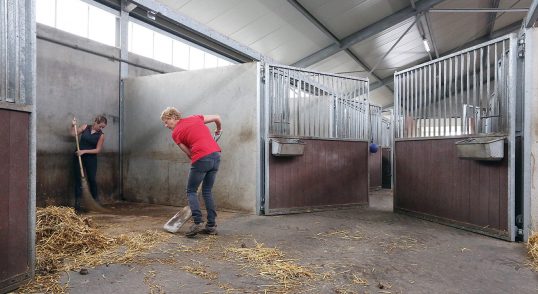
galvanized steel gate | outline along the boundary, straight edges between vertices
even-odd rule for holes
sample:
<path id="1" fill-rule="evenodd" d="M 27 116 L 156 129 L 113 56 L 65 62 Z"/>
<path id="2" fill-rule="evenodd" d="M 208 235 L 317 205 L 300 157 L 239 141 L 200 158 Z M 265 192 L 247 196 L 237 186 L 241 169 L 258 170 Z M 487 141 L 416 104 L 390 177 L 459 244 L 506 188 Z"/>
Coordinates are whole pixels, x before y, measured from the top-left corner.
<path id="1" fill-rule="evenodd" d="M 296 68 L 265 64 L 262 75 L 263 118 L 262 125 L 262 149 L 264 153 L 262 157 L 261 181 L 263 188 L 261 192 L 260 207 L 261 213 L 270 214 L 286 213 L 338 206 L 364 204 L 368 203 L 367 186 L 367 150 L 369 134 L 369 123 L 368 80 L 305 70 Z M 301 144 L 305 154 L 294 156 L 274 156 L 276 150 L 271 146 L 282 143 Z"/>
<path id="2" fill-rule="evenodd" d="M 0 157 L 2 161 L 0 165 L 0 293 L 8 292 L 32 277 L 34 272 L 35 208 L 35 150 L 36 146 L 35 121 L 35 26 L 34 1 L 2 0 L 0 4 L 0 140 Z"/>
<path id="3" fill-rule="evenodd" d="M 508 240 L 515 240 L 517 227 L 515 223 L 516 145 L 520 142 L 516 136 L 516 127 L 521 128 L 516 122 L 516 112 L 517 89 L 522 86 L 518 77 L 518 39 L 516 35 L 509 35 L 491 41 L 409 69 L 395 73 L 395 92 L 394 115 L 395 152 L 394 205 L 395 210 Z M 465 138 L 489 136 L 505 138 L 504 158 L 499 161 L 465 160 L 458 157 L 455 143 Z"/>

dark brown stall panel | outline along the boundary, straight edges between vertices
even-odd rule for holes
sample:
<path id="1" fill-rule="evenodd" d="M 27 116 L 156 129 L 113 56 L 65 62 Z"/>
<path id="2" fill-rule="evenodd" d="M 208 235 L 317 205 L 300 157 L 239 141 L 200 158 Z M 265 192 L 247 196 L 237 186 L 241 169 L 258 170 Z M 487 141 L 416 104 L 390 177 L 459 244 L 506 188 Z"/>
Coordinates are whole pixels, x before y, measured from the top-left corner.
<path id="1" fill-rule="evenodd" d="M 269 196 L 265 214 L 280 214 L 354 205 L 363 205 L 368 203 L 368 142 L 305 139 L 304 155 L 289 157 L 277 157 L 269 154 Z"/>
<path id="2" fill-rule="evenodd" d="M 381 187 L 382 183 L 382 155 L 381 148 L 375 153 L 371 153 L 369 152 L 369 184 L 370 189 L 378 189 Z"/>
<path id="3" fill-rule="evenodd" d="M 502 161 L 491 162 L 459 159 L 456 152 L 455 142 L 462 139 L 447 139 L 395 141 L 395 170 L 396 178 L 394 200 L 395 211 L 407 212 L 425 218 L 479 232 L 504 239 L 508 238 L 508 168 L 507 149 L 505 145 L 505 155 Z"/>
<path id="4" fill-rule="evenodd" d="M 29 113 L 0 109 L 0 158 L 1 162 L 0 167 L 0 292 L 4 291 L 9 286 L 29 277 L 31 271 L 28 245 L 29 227 L 28 221 L 29 181 Z"/>

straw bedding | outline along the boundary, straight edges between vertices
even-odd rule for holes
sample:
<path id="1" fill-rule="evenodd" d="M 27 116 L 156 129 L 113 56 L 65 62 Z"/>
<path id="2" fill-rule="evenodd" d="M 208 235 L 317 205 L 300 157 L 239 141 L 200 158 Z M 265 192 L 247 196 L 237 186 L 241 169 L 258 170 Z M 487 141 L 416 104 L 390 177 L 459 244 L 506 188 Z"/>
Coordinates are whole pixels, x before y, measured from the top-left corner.
<path id="1" fill-rule="evenodd" d="M 159 243 L 168 239 L 171 235 L 155 231 L 148 231 L 141 233 L 135 233 L 123 234 L 116 237 L 107 236 L 99 230 L 92 227 L 91 219 L 76 215 L 73 208 L 51 206 L 44 208 L 38 208 L 36 214 L 36 276 L 33 281 L 18 290 L 22 293 L 65 293 L 68 284 L 62 285 L 58 283 L 61 273 L 84 268 L 113 263 L 127 263 L 132 262 L 144 252 Z"/>

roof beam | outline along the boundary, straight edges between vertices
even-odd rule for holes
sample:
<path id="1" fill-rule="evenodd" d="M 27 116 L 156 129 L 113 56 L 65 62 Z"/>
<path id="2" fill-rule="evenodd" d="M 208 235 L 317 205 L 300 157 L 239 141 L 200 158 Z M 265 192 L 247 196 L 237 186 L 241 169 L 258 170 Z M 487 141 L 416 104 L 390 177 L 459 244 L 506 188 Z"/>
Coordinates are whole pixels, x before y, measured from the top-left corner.
<path id="1" fill-rule="evenodd" d="M 417 13 L 429 10 L 432 7 L 444 1 L 445 0 L 422 0 L 416 3 L 416 10 L 410 6 L 399 11 L 368 26 L 348 36 L 341 40 L 340 44 L 334 43 L 294 63 L 293 66 L 298 67 L 307 67 L 341 51 L 347 49 L 355 44 L 360 42 L 400 23 L 416 15 Z"/>
<path id="2" fill-rule="evenodd" d="M 538 17 L 538 0 L 533 0 L 533 1 L 530 7 L 527 15 L 525 19 L 525 28 L 531 28 L 534 24 L 536 21 Z"/>
<path id="3" fill-rule="evenodd" d="M 154 0 L 129 0 L 129 2 L 143 8 L 143 9 L 155 12 L 157 16 L 183 28 L 203 38 L 209 47 L 216 45 L 231 51 L 238 53 L 243 56 L 244 59 L 250 60 L 274 62 L 271 58 L 265 56 L 249 47 L 245 46 L 230 38 L 190 18 L 185 16 Z M 149 23 L 154 23 L 155 21 L 149 21 Z"/>
<path id="4" fill-rule="evenodd" d="M 496 12 L 494 13 L 490 13 L 488 16 L 488 24 L 487 22 L 488 27 L 487 32 L 488 30 L 488 35 L 491 35 L 493 32 L 496 20 L 496 16 L 497 14 Z M 492 8 L 498 8 L 500 3 L 500 0 L 491 0 L 491 4 Z"/>
<path id="5" fill-rule="evenodd" d="M 455 8 L 451 9 L 430 9 L 429 12 L 434 13 L 495 13 L 504 12 L 502 13 L 511 12 L 526 12 L 529 10 L 526 8 L 511 8 L 507 9 L 491 8 Z"/>
<path id="6" fill-rule="evenodd" d="M 340 45 L 342 41 L 335 35 L 324 25 L 314 16 L 303 6 L 296 0 L 288 0 L 289 3 L 304 16 L 321 31 L 328 37 L 332 39 L 336 43 Z M 355 54 L 349 49 L 345 49 L 346 53 L 360 66 L 368 72 L 371 72 L 371 69 Z M 381 78 L 373 73 L 370 74 L 378 80 L 381 81 Z"/>

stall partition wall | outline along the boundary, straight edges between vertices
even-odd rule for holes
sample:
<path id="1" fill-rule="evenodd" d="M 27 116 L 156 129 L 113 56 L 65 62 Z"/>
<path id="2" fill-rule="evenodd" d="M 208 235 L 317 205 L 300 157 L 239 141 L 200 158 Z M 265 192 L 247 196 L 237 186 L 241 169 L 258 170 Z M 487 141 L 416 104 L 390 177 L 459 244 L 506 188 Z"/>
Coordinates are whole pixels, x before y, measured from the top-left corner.
<path id="1" fill-rule="evenodd" d="M 213 192 L 218 209 L 231 209 L 256 213 L 256 202 L 259 158 L 259 114 L 258 103 L 260 69 L 258 63 L 248 63 L 217 68 L 173 73 L 127 79 L 124 84 L 125 90 L 124 125 L 123 186 L 125 200 L 139 202 L 172 205 L 186 205 L 185 191 L 190 165 L 190 161 L 172 140 L 170 130 L 164 127 L 160 119 L 161 111 L 168 106 L 174 106 L 185 116 L 197 114 L 219 114 L 223 122 L 223 133 L 218 143 L 222 150 L 222 159 Z M 211 130 L 215 129 L 214 124 L 208 124 Z"/>
<path id="2" fill-rule="evenodd" d="M 515 240 L 516 233 L 514 204 L 515 182 L 515 125 L 517 38 L 514 34 L 503 37 L 453 54 L 438 60 L 395 73 L 395 108 L 394 113 L 395 131 L 395 176 L 394 205 L 395 211 L 403 212 L 504 239 Z M 469 137 L 492 136 L 501 136 L 505 138 L 504 158 L 499 161 L 486 161 L 462 159 L 457 156 L 455 142 Z"/>
<path id="3" fill-rule="evenodd" d="M 26 281 L 32 278 L 34 272 L 35 210 L 35 87 L 35 22 L 33 0 L 15 1 L 10 0 L 3 2 L 0 6 L 0 138 L 0 158 L 2 162 L 0 166 L 0 292 L 5 293 L 14 289 Z"/>
<path id="4" fill-rule="evenodd" d="M 278 214 L 368 204 L 368 80 L 315 72 L 290 67 L 266 65 L 263 78 L 264 110 L 264 152 L 265 166 L 262 180 L 265 184 L 260 202 L 264 214 Z M 299 156 L 272 156 L 272 140 L 300 139 L 304 145 L 304 154 Z"/>

